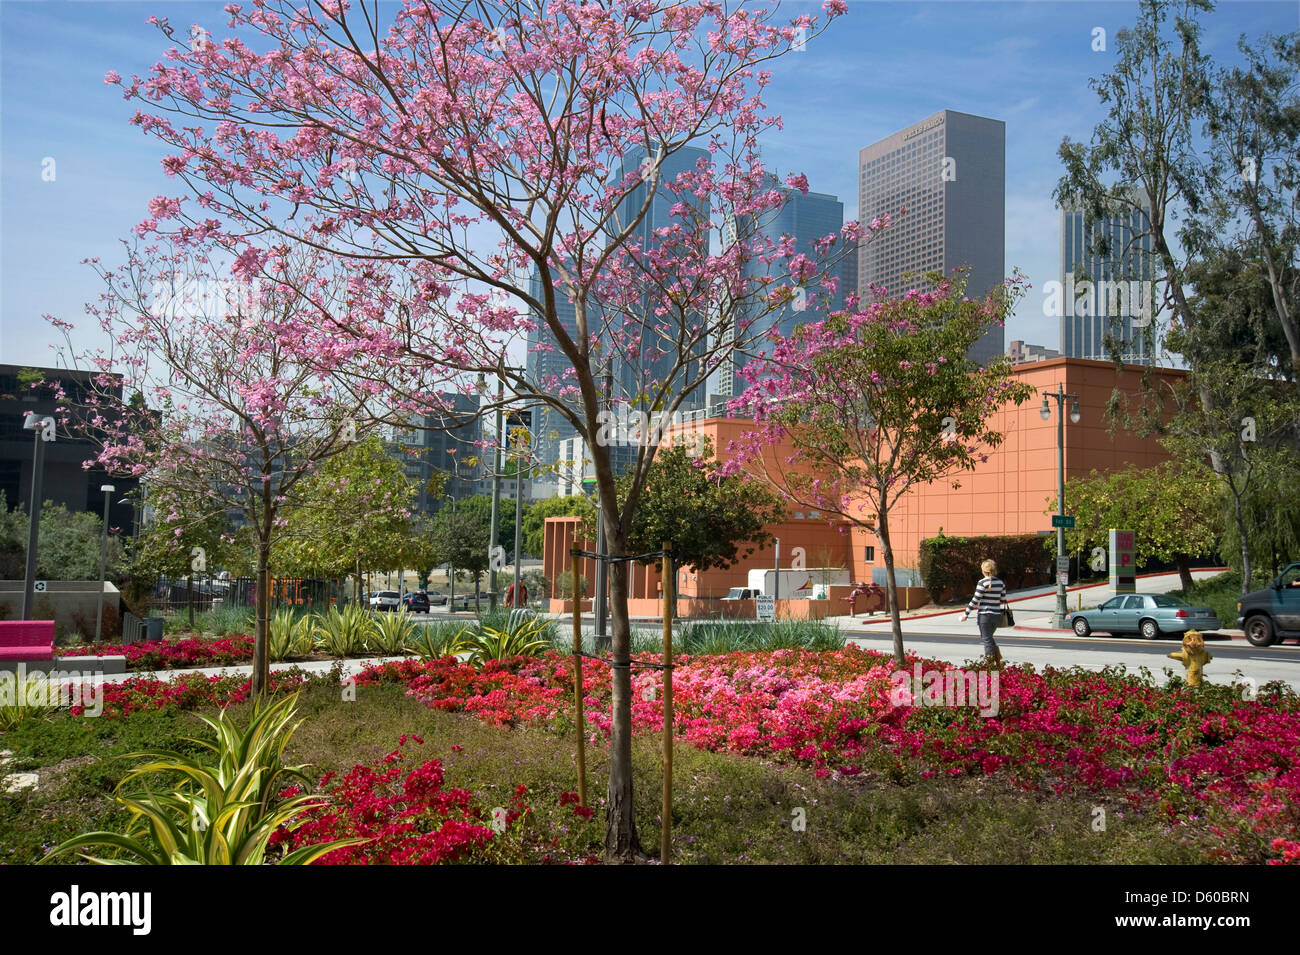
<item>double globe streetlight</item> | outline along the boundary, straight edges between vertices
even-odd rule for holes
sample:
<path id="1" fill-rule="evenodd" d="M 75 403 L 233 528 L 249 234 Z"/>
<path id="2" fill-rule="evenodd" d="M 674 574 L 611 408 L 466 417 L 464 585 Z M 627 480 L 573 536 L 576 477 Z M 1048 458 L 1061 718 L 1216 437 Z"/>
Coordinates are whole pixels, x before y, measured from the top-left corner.
<path id="1" fill-rule="evenodd" d="M 1065 559 L 1064 440 L 1065 399 L 1072 399 L 1069 415 L 1070 421 L 1077 424 L 1081 419 L 1078 395 L 1064 392 L 1064 385 L 1059 383 L 1056 391 L 1042 391 L 1043 401 L 1040 411 L 1041 419 L 1050 422 L 1052 414 L 1049 399 L 1055 399 L 1057 404 L 1057 495 L 1058 499 L 1057 542 L 1057 593 L 1056 610 L 1052 619 L 1052 627 L 1064 629 L 1067 611 L 1066 596 L 1066 584 L 1061 577 L 1061 567 Z"/>

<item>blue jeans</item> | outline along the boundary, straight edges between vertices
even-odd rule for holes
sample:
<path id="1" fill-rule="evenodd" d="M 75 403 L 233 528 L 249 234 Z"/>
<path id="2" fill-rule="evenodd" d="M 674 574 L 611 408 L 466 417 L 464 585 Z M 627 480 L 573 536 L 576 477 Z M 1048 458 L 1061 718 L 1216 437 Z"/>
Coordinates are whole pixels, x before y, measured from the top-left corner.
<path id="1" fill-rule="evenodd" d="M 998 653 L 999 649 L 993 637 L 995 630 L 1001 619 L 1001 611 L 996 612 L 980 612 L 977 617 L 983 652 L 986 657 L 993 657 Z"/>

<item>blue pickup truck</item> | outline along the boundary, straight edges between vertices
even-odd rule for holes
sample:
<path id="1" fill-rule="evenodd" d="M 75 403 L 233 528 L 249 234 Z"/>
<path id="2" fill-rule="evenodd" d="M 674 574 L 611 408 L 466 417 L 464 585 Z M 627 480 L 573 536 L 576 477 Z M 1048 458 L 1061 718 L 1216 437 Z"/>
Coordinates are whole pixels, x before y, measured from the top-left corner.
<path id="1" fill-rule="evenodd" d="M 1289 565 L 1266 588 L 1244 595 L 1238 605 L 1238 625 L 1245 633 L 1247 640 L 1255 647 L 1265 647 L 1288 638 L 1300 638 L 1300 561 Z"/>

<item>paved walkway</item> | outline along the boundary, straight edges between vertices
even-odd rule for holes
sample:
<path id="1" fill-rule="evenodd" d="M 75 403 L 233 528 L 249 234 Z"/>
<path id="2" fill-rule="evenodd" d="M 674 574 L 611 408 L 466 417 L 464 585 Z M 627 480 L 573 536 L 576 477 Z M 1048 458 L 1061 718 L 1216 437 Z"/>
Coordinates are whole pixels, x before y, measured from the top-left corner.
<path id="1" fill-rule="evenodd" d="M 1071 633 L 1068 629 L 1051 627 L 1051 617 L 1056 609 L 1056 587 L 1039 587 L 1009 592 L 1008 596 L 1017 619 L 1014 630 L 1024 632 Z M 960 621 L 963 610 L 958 609 L 903 615 L 902 626 L 904 634 L 913 631 L 979 635 L 974 614 L 964 623 Z M 1113 595 L 1108 583 L 1071 586 L 1067 593 L 1067 610 L 1095 606 Z M 836 623 L 841 629 L 871 631 L 892 626 L 889 616 L 877 613 L 874 617 L 868 616 L 827 618 L 827 623 Z M 1177 572 L 1138 577 L 1135 590 L 1140 593 L 1162 593 L 1182 587 Z M 1222 568 L 1191 571 L 1194 581 L 1210 578 L 1223 572 Z M 1217 632 L 1235 639 L 1245 639 L 1241 630 L 1230 629 L 1235 621 L 1220 621 L 1229 628 Z"/>

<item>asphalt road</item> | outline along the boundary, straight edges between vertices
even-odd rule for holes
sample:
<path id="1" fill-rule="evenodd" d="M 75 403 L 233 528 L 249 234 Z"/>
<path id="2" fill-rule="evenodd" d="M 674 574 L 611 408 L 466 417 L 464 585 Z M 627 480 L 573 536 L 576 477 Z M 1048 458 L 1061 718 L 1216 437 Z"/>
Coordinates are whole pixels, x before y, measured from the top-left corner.
<path id="1" fill-rule="evenodd" d="M 1122 637 L 1078 637 L 1071 634 L 1039 634 L 1003 629 L 995 637 L 1007 663 L 1031 663 L 1038 667 L 1049 665 L 1059 667 L 1081 666 L 1092 670 L 1121 663 L 1131 671 L 1146 666 L 1157 678 L 1167 666 L 1174 673 L 1182 673 L 1182 665 L 1167 656 L 1181 647 L 1178 639 L 1171 637 L 1153 641 Z M 1234 671 L 1261 684 L 1280 679 L 1300 692 L 1300 646 L 1290 642 L 1259 649 L 1244 641 L 1207 635 L 1206 646 L 1213 658 L 1204 671 L 1207 681 L 1219 683 L 1232 682 Z M 904 634 L 904 647 L 921 655 L 959 664 L 981 657 L 979 636 L 912 629 Z M 845 635 L 865 648 L 889 652 L 893 639 L 888 630 L 873 629 L 869 632 L 852 630 Z"/>

